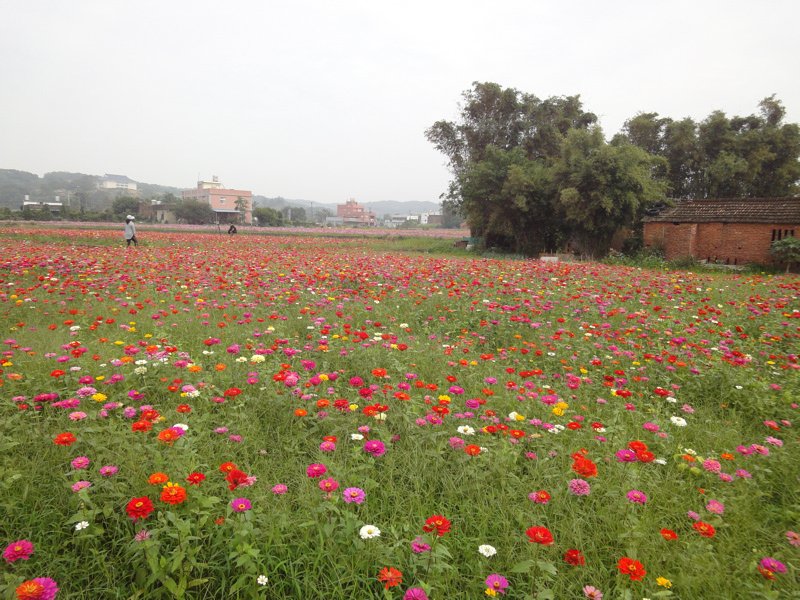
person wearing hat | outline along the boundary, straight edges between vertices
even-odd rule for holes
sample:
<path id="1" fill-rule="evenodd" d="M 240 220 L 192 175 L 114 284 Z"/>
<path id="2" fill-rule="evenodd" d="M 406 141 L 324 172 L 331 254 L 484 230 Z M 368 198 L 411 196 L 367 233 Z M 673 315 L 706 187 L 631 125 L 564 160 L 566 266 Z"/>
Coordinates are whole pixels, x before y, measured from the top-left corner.
<path id="1" fill-rule="evenodd" d="M 135 217 L 131 215 L 127 215 L 125 225 L 124 231 L 124 235 L 126 242 L 126 247 L 130 247 L 132 241 L 135 247 L 138 247 L 138 241 L 136 237 Z"/>

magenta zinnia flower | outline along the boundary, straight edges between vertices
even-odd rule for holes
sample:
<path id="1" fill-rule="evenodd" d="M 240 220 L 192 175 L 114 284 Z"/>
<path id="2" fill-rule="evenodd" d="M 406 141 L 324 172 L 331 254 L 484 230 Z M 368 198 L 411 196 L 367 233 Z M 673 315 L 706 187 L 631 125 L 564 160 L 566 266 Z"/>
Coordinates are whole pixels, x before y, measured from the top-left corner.
<path id="1" fill-rule="evenodd" d="M 35 579 L 26 581 L 16 588 L 16 594 L 17 598 L 27 600 L 53 600 L 58 592 L 58 588 L 56 582 L 50 578 L 33 578 Z"/>
<path id="2" fill-rule="evenodd" d="M 761 567 L 773 573 L 785 573 L 787 569 L 783 563 L 772 557 L 764 557 L 760 562 Z"/>
<path id="3" fill-rule="evenodd" d="M 412 551 L 415 553 L 420 554 L 429 551 L 432 547 L 428 544 L 420 537 L 416 537 L 411 543 Z"/>
<path id="4" fill-rule="evenodd" d="M 627 499 L 632 503 L 636 503 L 644 505 L 647 500 L 647 496 L 642 492 L 638 490 L 632 490 L 627 493 Z"/>
<path id="5" fill-rule="evenodd" d="M 409 588 L 405 593 L 402 600 L 428 600 L 428 596 L 422 588 L 417 587 L 413 588 Z"/>
<path id="6" fill-rule="evenodd" d="M 502 576 L 498 574 L 493 573 L 486 578 L 485 582 L 487 589 L 491 590 L 496 593 L 505 594 L 505 591 L 509 584 L 507 580 Z"/>
<path id="7" fill-rule="evenodd" d="M 252 505 L 248 498 L 237 498 L 232 500 L 230 504 L 233 511 L 238 513 L 245 512 L 251 509 Z"/>
<path id="8" fill-rule="evenodd" d="M 364 451 L 365 451 L 375 457 L 379 457 L 386 453 L 385 446 L 382 441 L 376 440 L 368 440 L 364 445 Z"/>
<path id="9" fill-rule="evenodd" d="M 308 466 L 306 471 L 308 478 L 315 478 L 320 477 L 326 473 L 328 468 L 323 464 L 317 463 L 313 463 Z"/>
<path id="10" fill-rule="evenodd" d="M 22 539 L 24 540 L 19 540 L 12 543 L 7 546 L 3 553 L 3 557 L 7 562 L 12 563 L 18 560 L 28 560 L 35 549 L 33 545 L 30 541 Z"/>

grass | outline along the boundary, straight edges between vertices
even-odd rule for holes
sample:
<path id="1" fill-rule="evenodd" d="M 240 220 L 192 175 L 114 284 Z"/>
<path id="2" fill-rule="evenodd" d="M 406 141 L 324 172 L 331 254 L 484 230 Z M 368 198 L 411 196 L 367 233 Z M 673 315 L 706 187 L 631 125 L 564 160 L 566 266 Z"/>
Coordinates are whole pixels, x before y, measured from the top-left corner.
<path id="1" fill-rule="evenodd" d="M 4 564 L 0 595 L 9 598 L 24 580 L 50 576 L 66 598 L 401 598 L 410 587 L 422 588 L 431 599 L 483 596 L 486 577 L 495 572 L 509 580 L 505 598 L 580 598 L 589 584 L 609 598 L 797 598 L 797 552 L 785 535 L 798 527 L 800 496 L 795 467 L 800 457 L 795 427 L 798 391 L 798 277 L 755 274 L 693 273 L 591 263 L 557 264 L 475 257 L 436 239 L 239 236 L 235 239 L 200 233 L 151 232 L 140 249 L 122 250 L 117 232 L 31 230 L 0 230 L 0 309 L 4 331 L 0 417 L 0 547 L 25 538 L 36 547 L 29 559 Z M 162 500 L 162 485 L 147 482 L 158 471 L 187 490 L 186 500 L 173 506 Z M 621 462 L 618 454 L 636 440 L 647 445 L 655 461 Z M 130 500 L 144 496 L 154 504 L 152 514 L 135 522 L 125 512 Z M 231 462 L 256 481 L 230 490 L 222 464 Z M 635 581 L 616 568 L 624 556 L 640 561 L 647 574 Z M 546 526 L 555 537 L 552 546 L 529 542 L 527 528 Z M 388 566 L 403 572 L 401 585 L 385 590 L 377 575 Z M 452 525 L 441 537 L 422 528 L 431 516 L 443 515 Z M 766 556 L 787 566 L 771 579 L 757 569 Z M 597 466 L 597 476 L 580 475 L 575 456 L 585 456 Z M 352 486 L 365 491 L 364 504 L 347 503 L 341 491 Z M 572 479 L 585 479 L 592 489 L 586 497 L 569 493 Z M 157 436 L 178 423 L 189 429 L 172 443 Z M 366 440 L 381 440 L 387 452 L 375 457 L 364 450 Z M 586 564 L 574 567 L 563 559 L 567 550 L 580 550 Z M 713 537 L 700 536 L 689 513 L 715 529 Z M 542 489 L 552 496 L 547 504 L 535 504 L 528 495 Z M 78 439 L 68 447 L 52 441 L 68 430 Z M 633 489 L 646 494 L 646 504 L 634 504 L 625 497 Z M 381 529 L 374 540 L 359 537 L 364 524 Z M 253 508 L 237 513 L 230 502 L 247 497 Z M 325 477 L 308 477 L 310 464 L 325 464 Z M 328 476 L 339 485 L 328 495 L 318 484 Z M 492 558 L 477 553 L 483 543 L 497 548 Z M 185 479 L 198 471 L 206 477 L 197 487 Z M 411 550 L 416 538 L 430 546 L 426 553 Z M 106 464 L 119 468 L 110 478 L 98 472 Z M 80 455 L 91 461 L 87 469 L 71 464 Z M 335 437 L 335 450 L 326 453 L 320 444 Z M 711 499 L 725 506 L 721 515 L 709 509 Z M 666 541 L 660 530 L 674 530 L 679 539 Z M 150 431 L 133 431 L 146 415 Z M 77 481 L 90 481 L 92 486 L 73 492 Z"/>

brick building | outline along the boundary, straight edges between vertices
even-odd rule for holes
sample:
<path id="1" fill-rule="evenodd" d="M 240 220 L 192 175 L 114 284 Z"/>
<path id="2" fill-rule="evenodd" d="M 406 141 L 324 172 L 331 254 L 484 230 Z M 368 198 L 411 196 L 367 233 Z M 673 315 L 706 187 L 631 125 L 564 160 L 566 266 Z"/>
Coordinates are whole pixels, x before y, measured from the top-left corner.
<path id="1" fill-rule="evenodd" d="M 653 216 L 644 218 L 644 247 L 662 249 L 667 259 L 690 257 L 711 262 L 735 265 L 750 263 L 769 264 L 773 261 L 769 251 L 772 242 L 790 236 L 800 236 L 800 197 L 772 198 L 713 199 L 684 201 Z"/>
<path id="2" fill-rule="evenodd" d="M 248 190 L 242 190 L 225 188 L 215 175 L 211 181 L 198 181 L 196 188 L 182 191 L 182 198 L 207 203 L 215 213 L 219 223 L 242 222 L 246 224 L 252 224 L 252 192 Z"/>
<path id="3" fill-rule="evenodd" d="M 376 222 L 375 214 L 358 204 L 355 199 L 350 198 L 345 204 L 337 204 L 337 218 L 341 219 L 344 225 L 363 225 L 374 226 Z"/>

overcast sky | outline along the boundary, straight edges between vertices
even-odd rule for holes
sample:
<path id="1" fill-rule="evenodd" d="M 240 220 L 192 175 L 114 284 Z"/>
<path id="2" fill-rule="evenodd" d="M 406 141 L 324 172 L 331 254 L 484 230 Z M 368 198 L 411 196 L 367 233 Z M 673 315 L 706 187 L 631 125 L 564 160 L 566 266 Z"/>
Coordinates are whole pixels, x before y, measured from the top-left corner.
<path id="1" fill-rule="evenodd" d="M 688 116 L 701 120 L 716 108 L 734 116 L 756 113 L 759 100 L 774 93 L 785 105 L 788 121 L 800 122 L 800 56 L 797 50 L 799 0 L 652 0 L 528 0 L 458 1 L 253 0 L 0 0 L 0 167 L 43 174 L 50 171 L 123 174 L 139 181 L 187 188 L 216 174 L 227 187 L 252 190 L 256 194 L 334 203 L 353 197 L 360 201 L 437 201 L 450 179 L 444 159 L 426 140 L 423 132 L 438 119 L 456 119 L 461 95 L 475 81 L 490 81 L 543 97 L 580 94 L 586 110 L 596 113 L 608 139 L 636 112 L 654 112 L 677 119 Z"/>

